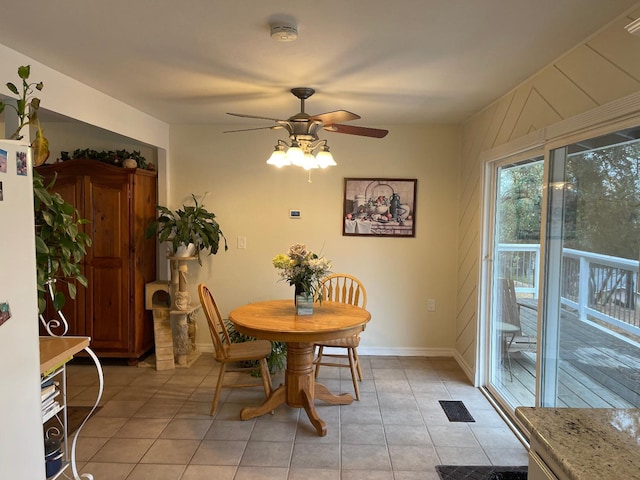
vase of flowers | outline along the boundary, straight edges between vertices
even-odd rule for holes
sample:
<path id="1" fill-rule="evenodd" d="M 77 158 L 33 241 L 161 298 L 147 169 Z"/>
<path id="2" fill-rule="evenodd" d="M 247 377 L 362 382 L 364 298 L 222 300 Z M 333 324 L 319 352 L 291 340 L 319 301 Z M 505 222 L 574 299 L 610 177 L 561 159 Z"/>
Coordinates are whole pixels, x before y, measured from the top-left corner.
<path id="1" fill-rule="evenodd" d="M 320 280 L 326 276 L 331 270 L 331 263 L 323 256 L 321 257 L 310 250 L 303 244 L 295 244 L 291 246 L 286 254 L 279 254 L 273 259 L 273 263 L 276 268 L 280 270 L 279 274 L 282 280 L 288 281 L 290 285 L 295 287 L 294 300 L 297 305 L 297 299 L 300 297 L 307 300 L 306 310 L 314 300 L 321 301 Z"/>

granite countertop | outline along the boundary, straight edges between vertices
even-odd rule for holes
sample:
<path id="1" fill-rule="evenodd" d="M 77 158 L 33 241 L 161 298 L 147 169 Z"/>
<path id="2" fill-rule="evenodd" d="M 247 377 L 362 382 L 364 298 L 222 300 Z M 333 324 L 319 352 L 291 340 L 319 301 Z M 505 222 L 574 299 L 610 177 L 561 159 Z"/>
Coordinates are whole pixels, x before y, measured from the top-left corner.
<path id="1" fill-rule="evenodd" d="M 556 462 L 567 477 L 573 480 L 602 479 L 627 479 L 640 478 L 640 409 L 610 409 L 544 408 L 518 407 L 515 414 L 524 424 L 531 434 L 531 440 L 535 438 L 552 460 Z"/>

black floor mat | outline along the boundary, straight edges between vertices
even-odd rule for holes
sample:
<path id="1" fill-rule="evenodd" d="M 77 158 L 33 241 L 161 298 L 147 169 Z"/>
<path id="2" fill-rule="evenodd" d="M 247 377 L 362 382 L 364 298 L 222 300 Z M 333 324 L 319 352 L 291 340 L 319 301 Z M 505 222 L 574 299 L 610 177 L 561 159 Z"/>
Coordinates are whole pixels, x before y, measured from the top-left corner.
<path id="1" fill-rule="evenodd" d="M 527 480 L 527 466 L 462 466 L 438 465 L 436 468 L 441 480 Z"/>
<path id="2" fill-rule="evenodd" d="M 471 415 L 467 409 L 462 401 L 458 401 L 440 400 L 439 402 L 448 418 L 452 422 L 475 422 L 474 418 Z"/>

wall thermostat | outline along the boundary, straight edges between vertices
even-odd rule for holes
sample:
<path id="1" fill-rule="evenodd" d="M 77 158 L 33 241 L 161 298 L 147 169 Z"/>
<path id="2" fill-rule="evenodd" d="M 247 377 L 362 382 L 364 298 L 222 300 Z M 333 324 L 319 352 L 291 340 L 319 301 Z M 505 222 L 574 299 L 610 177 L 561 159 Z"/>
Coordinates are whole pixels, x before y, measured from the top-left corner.
<path id="1" fill-rule="evenodd" d="M 300 219 L 301 217 L 301 211 L 299 210 L 290 210 L 290 214 L 289 215 L 291 219 Z"/>

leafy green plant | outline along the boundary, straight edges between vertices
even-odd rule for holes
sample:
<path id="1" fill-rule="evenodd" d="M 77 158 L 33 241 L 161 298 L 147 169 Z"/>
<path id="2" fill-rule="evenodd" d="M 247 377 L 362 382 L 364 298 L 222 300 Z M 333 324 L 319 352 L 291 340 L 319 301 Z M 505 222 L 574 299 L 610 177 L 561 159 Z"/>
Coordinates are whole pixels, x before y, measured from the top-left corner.
<path id="1" fill-rule="evenodd" d="M 68 294 L 71 299 L 76 299 L 77 288 L 74 281 L 85 287 L 87 286 L 87 278 L 82 274 L 80 262 L 86 253 L 87 247 L 91 246 L 91 238 L 81 230 L 81 225 L 89 222 L 80 218 L 77 210 L 57 193 L 49 192 L 56 179 L 46 186 L 42 176 L 34 170 L 33 174 L 34 208 L 36 235 L 36 253 L 38 304 L 39 312 L 43 313 L 47 304 L 47 298 L 52 298 L 53 306 L 57 311 L 62 310 L 66 300 L 66 296 L 60 288 L 60 284 L 64 283 Z"/>
<path id="2" fill-rule="evenodd" d="M 157 206 L 160 214 L 156 221 L 149 226 L 146 233 L 147 238 L 157 234 L 159 242 L 171 242 L 174 254 L 180 245 L 194 244 L 198 261 L 202 265 L 200 253 L 207 250 L 209 255 L 218 253 L 220 238 L 224 239 L 224 250 L 228 250 L 227 240 L 215 218 L 215 214 L 205 209 L 203 204 L 199 203 L 196 196 L 192 194 L 194 206 L 183 206 L 175 212 L 163 206 Z"/>
<path id="3" fill-rule="evenodd" d="M 272 348 L 271 353 L 267 359 L 269 371 L 272 374 L 276 373 L 285 369 L 286 365 L 286 355 L 287 351 L 286 347 L 286 343 L 277 341 L 271 341 Z M 255 338 L 239 333 L 232 322 L 225 320 L 225 325 L 232 343 L 242 343 L 242 342 L 255 340 Z M 260 376 L 258 361 L 251 362 L 244 362 L 249 366 L 255 367 L 251 374 L 254 376 Z"/>
<path id="4" fill-rule="evenodd" d="M 4 112 L 7 106 L 14 110 L 18 118 L 18 126 L 15 132 L 11 135 L 11 139 L 19 140 L 23 138 L 21 131 L 25 126 L 32 125 L 37 128 L 35 138 L 32 143 L 34 163 L 36 166 L 45 162 L 49 155 L 48 141 L 44 136 L 38 117 L 38 112 L 40 105 L 40 99 L 34 96 L 35 91 L 41 91 L 44 87 L 43 82 L 29 82 L 30 72 L 30 65 L 18 67 L 18 75 L 22 82 L 20 88 L 10 81 L 6 85 L 10 92 L 18 97 L 16 99 L 16 104 L 0 102 L 0 113 Z"/>
<path id="5" fill-rule="evenodd" d="M 138 168 L 150 170 L 154 170 L 156 166 L 152 163 L 147 161 L 145 157 L 141 155 L 140 151 L 129 152 L 125 149 L 112 151 L 98 151 L 90 149 L 75 149 L 72 154 L 72 159 L 91 159 L 118 166 L 122 166 L 123 161 L 130 158 L 136 160 Z M 62 160 L 67 160 L 68 158 Z"/>

